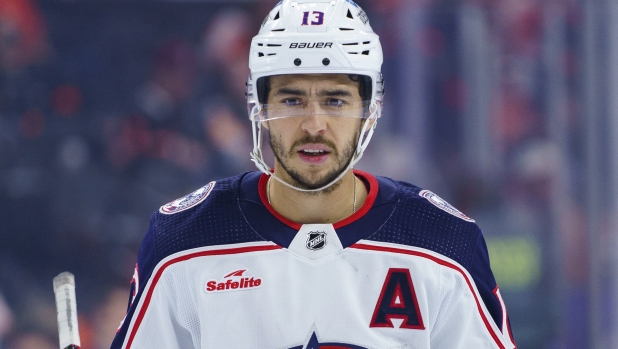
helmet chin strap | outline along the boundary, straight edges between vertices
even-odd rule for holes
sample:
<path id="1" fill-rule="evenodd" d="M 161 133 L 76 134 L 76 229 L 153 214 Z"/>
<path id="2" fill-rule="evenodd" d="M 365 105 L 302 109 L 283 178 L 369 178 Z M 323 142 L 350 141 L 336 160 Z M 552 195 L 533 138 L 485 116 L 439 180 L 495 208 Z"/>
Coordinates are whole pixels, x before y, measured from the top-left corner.
<path id="1" fill-rule="evenodd" d="M 363 154 L 371 139 L 379 116 L 379 106 L 374 102 L 370 107 L 371 112 L 370 116 L 366 119 L 362 127 L 355 153 L 346 169 L 341 172 L 336 178 L 327 184 L 317 189 L 307 189 L 299 188 L 291 184 L 274 174 L 272 168 L 267 164 L 263 158 L 262 149 L 262 126 L 259 117 L 261 110 L 261 105 L 257 105 L 253 106 L 250 115 L 252 122 L 253 141 L 254 145 L 253 150 L 250 154 L 251 160 L 261 172 L 266 174 L 274 178 L 282 184 L 292 189 L 302 192 L 318 192 L 327 189 L 336 183 L 362 158 Z"/>

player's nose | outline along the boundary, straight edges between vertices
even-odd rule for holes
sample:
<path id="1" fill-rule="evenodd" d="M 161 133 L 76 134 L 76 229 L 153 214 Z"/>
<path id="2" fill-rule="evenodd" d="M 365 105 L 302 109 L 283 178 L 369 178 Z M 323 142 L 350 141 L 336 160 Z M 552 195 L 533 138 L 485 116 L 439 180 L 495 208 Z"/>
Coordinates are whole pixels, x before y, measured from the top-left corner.
<path id="1" fill-rule="evenodd" d="M 327 128 L 327 116 L 320 113 L 313 107 L 310 112 L 305 115 L 301 124 L 301 129 L 305 132 L 311 135 L 316 135 L 321 134 L 325 132 Z"/>

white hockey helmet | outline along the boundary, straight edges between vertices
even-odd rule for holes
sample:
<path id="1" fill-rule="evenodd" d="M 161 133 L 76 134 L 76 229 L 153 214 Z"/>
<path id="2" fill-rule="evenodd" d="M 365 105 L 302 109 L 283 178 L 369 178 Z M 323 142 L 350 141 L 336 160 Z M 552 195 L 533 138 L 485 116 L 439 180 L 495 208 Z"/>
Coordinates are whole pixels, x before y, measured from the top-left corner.
<path id="1" fill-rule="evenodd" d="M 363 78 L 366 93 L 361 93 L 365 99 L 366 111 L 364 117 L 368 122 L 364 123 L 355 153 L 348 168 L 352 168 L 361 157 L 372 136 L 377 120 L 381 114 L 384 85 L 381 73 L 383 55 L 378 35 L 373 32 L 366 14 L 353 0 L 281 0 L 265 19 L 259 32 L 252 40 L 249 58 L 250 75 L 247 82 L 246 93 L 249 115 L 252 122 L 254 147 L 251 154 L 252 160 L 262 172 L 271 175 L 271 169 L 263 159 L 261 148 L 262 144 L 262 117 L 266 102 L 266 94 L 263 90 L 263 78 L 276 75 L 297 74 L 349 74 L 358 75 Z M 284 184 L 300 191 L 315 191 L 322 190 L 338 181 L 348 171 L 344 171 L 339 177 L 324 187 L 311 190 L 296 188 L 272 175 Z"/>

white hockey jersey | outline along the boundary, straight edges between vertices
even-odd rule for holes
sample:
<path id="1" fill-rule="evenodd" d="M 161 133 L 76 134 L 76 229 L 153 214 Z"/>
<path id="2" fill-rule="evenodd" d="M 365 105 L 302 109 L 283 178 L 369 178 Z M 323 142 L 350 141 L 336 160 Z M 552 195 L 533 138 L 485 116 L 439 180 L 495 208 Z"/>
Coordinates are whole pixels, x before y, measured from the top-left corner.
<path id="1" fill-rule="evenodd" d="M 266 175 L 253 172 L 209 184 L 195 192 L 161 207 L 153 216 L 140 252 L 132 286 L 129 308 L 111 348 L 349 349 L 434 348 L 455 349 L 514 348 L 505 307 L 490 269 L 485 243 L 478 225 L 434 194 L 406 183 L 355 171 L 368 188 L 369 195 L 363 207 L 352 216 L 335 224 L 297 224 L 286 219 L 273 210 L 266 199 Z"/>

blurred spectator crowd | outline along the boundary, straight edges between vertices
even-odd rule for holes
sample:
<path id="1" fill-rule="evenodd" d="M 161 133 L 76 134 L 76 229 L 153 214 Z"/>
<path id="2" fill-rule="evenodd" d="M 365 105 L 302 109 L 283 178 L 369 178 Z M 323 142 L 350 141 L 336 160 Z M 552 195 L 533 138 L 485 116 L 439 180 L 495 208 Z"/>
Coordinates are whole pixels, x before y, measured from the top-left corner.
<path id="1" fill-rule="evenodd" d="M 249 159 L 251 136 L 244 98 L 249 43 L 275 1 L 237 2 L 233 7 L 225 2 L 82 2 L 18 0 L 0 0 L 0 349 L 54 348 L 58 345 L 51 278 L 65 269 L 75 273 L 83 348 L 107 348 L 126 309 L 128 285 L 150 214 L 163 204 L 189 192 L 211 180 L 254 169 Z M 541 0 L 462 1 L 432 0 L 357 1 L 368 11 L 374 30 L 380 35 L 385 55 L 384 73 L 387 85 L 385 113 L 360 168 L 427 186 L 477 220 L 486 233 L 496 275 L 508 304 L 515 334 L 522 348 L 585 348 L 586 335 L 579 321 L 585 321 L 587 256 L 579 246 L 585 245 L 584 210 L 576 205 L 580 192 L 568 192 L 558 222 L 555 213 L 556 186 L 577 185 L 581 171 L 576 167 L 582 156 L 577 151 L 566 153 L 552 136 L 546 89 L 545 27 L 552 21 Z M 459 55 L 470 39 L 462 34 L 462 22 L 476 14 L 483 20 L 488 51 L 495 54 L 483 69 L 493 76 L 483 109 L 491 171 L 485 171 L 466 155 L 464 143 L 479 139 L 474 130 L 465 130 L 478 99 L 478 87 L 467 77 Z M 401 80 L 415 59 L 423 63 L 426 140 L 413 158 L 400 158 L 401 148 L 418 146 L 405 131 L 413 112 L 404 108 L 409 94 Z M 579 71 L 578 55 L 571 40 L 581 21 L 571 1 L 556 1 L 567 39 L 555 68 L 567 87 L 573 85 Z M 573 140 L 572 147 L 577 150 L 582 122 L 577 90 L 568 88 L 557 106 L 566 116 L 565 137 Z M 411 15 L 420 14 L 424 21 L 410 32 L 402 31 Z M 562 285 L 570 285 L 557 298 L 553 292 Z M 560 253 L 569 255 L 566 266 L 560 265 Z M 404 47 L 419 53 L 413 59 Z"/>
<path id="2" fill-rule="evenodd" d="M 128 282 L 150 214 L 162 204 L 193 190 L 209 180 L 232 175 L 250 169 L 250 128 L 245 116 L 244 83 L 248 73 L 247 60 L 248 45 L 261 20 L 248 15 L 248 9 L 229 9 L 218 6 L 177 5 L 161 3 L 134 5 L 49 2 L 41 3 L 25 0 L 1 0 L 0 6 L 0 218 L 0 348 L 56 348 L 55 308 L 50 278 L 66 268 L 76 274 L 83 348 L 104 348 L 109 345 L 126 308 Z"/>

